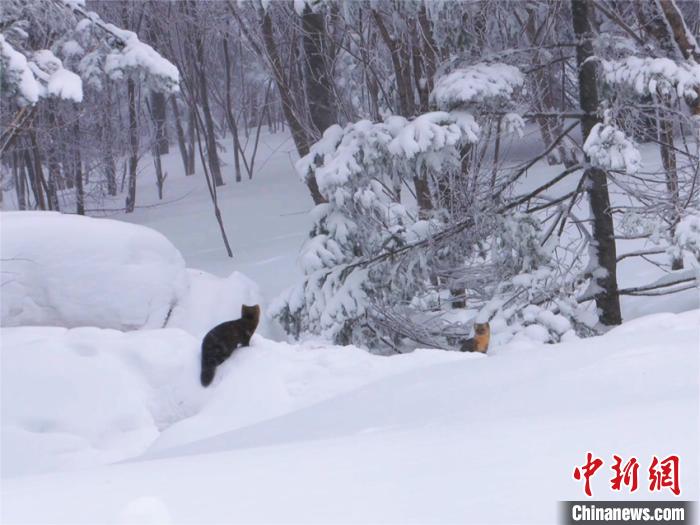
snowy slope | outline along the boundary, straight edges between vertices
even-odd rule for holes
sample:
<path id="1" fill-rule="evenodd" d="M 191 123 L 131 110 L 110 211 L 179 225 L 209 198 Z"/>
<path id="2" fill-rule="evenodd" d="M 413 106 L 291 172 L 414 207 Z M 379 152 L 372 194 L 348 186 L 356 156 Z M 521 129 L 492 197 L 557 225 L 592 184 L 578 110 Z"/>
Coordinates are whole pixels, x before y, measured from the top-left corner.
<path id="1" fill-rule="evenodd" d="M 583 498 L 582 486 L 572 478 L 573 467 L 583 464 L 588 450 L 605 460 L 605 471 L 593 478 L 593 494 L 600 499 L 630 498 L 629 494 L 609 491 L 611 453 L 640 458 L 640 490 L 631 496 L 637 499 L 669 497 L 668 493 L 648 493 L 644 472 L 649 458 L 674 453 L 681 457 L 681 499 L 698 498 L 698 343 L 700 312 L 660 314 L 632 321 L 602 337 L 554 345 L 506 345 L 487 357 L 436 352 L 416 354 L 416 367 L 389 376 L 373 375 L 363 359 L 378 363 L 396 360 L 337 349 L 285 348 L 256 339 L 252 347 L 227 364 L 201 411 L 191 419 L 210 437 L 198 437 L 184 422 L 172 426 L 144 456 L 119 464 L 76 471 L 6 478 L 3 483 L 2 522 L 101 523 L 129 522 L 192 523 L 406 523 L 415 522 L 506 523 L 554 523 L 557 500 Z M 346 384 L 336 395 L 326 391 L 329 376 L 346 374 Z M 302 404 L 289 403 L 293 390 L 311 393 Z M 270 370 L 256 386 L 254 368 Z"/>
<path id="2" fill-rule="evenodd" d="M 239 349 L 231 359 L 219 368 L 213 385 L 205 390 L 199 383 L 200 357 L 200 338 L 178 329 L 146 330 L 127 332 L 94 328 L 21 327 L 2 329 L 2 342 L 2 477 L 86 467 L 122 460 L 141 454 L 151 445 L 158 449 L 189 442 L 262 421 L 315 403 L 380 378 L 436 363 L 470 358 L 462 354 L 425 350 L 389 359 L 380 359 L 357 347 L 304 346 L 273 342 L 256 335 L 250 348 Z"/>

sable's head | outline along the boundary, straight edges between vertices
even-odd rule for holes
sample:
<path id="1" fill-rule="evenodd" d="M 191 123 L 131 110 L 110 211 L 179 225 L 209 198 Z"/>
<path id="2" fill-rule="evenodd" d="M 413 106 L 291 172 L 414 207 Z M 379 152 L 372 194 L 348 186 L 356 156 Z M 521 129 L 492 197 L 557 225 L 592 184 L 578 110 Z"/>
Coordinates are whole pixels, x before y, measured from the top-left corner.
<path id="1" fill-rule="evenodd" d="M 480 336 L 486 335 L 490 333 L 490 327 L 488 322 L 484 323 L 475 323 L 474 328 L 476 336 L 477 335 L 482 335 Z"/>
<path id="2" fill-rule="evenodd" d="M 242 305 L 241 312 L 241 318 L 246 320 L 253 321 L 257 323 L 260 317 L 260 305 L 247 306 L 249 305 Z"/>

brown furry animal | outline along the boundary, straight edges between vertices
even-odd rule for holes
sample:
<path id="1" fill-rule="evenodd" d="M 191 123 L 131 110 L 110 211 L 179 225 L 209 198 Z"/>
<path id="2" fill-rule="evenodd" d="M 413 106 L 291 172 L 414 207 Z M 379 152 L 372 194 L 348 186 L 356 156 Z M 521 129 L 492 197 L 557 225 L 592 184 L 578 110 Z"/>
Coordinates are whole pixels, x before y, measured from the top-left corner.
<path id="1" fill-rule="evenodd" d="M 488 349 L 490 337 L 490 326 L 488 322 L 484 323 L 475 323 L 474 326 L 475 334 L 473 338 L 468 339 L 462 343 L 460 350 L 464 352 L 475 352 L 486 353 Z"/>
<path id="2" fill-rule="evenodd" d="M 250 306 L 242 305 L 240 319 L 221 323 L 209 331 L 203 339 L 201 349 L 201 373 L 200 378 L 201 384 L 205 387 L 212 383 L 216 368 L 226 360 L 238 346 L 248 346 L 251 338 L 257 327 L 260 317 L 260 305 Z"/>

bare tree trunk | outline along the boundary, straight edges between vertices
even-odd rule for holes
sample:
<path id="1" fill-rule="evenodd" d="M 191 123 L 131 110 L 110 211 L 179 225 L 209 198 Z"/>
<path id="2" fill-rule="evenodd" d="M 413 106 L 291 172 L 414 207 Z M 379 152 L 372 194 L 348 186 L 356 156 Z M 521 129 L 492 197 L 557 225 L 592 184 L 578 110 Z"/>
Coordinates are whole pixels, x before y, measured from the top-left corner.
<path id="1" fill-rule="evenodd" d="M 189 171 L 189 156 L 180 114 L 178 104 L 173 94 L 170 98 L 173 111 L 179 148 L 186 176 L 194 174 Z"/>
<path id="2" fill-rule="evenodd" d="M 134 212 L 136 195 L 136 181 L 138 161 L 138 154 L 139 144 L 135 85 L 133 80 L 129 78 L 127 82 L 128 102 L 129 124 L 130 155 L 129 160 L 129 173 L 126 203 L 126 213 Z"/>
<path id="3" fill-rule="evenodd" d="M 202 143 L 200 128 L 203 127 L 201 124 L 198 113 L 194 113 L 195 120 L 194 123 L 195 128 L 199 153 L 205 178 L 214 209 L 214 214 L 220 229 L 225 248 L 229 257 L 233 257 L 233 253 L 228 239 L 218 203 L 218 199 L 216 186 L 211 179 L 207 166 L 207 162 L 205 162 L 204 154 L 201 143 Z"/>
<path id="4" fill-rule="evenodd" d="M 196 48 L 198 65 L 194 69 L 199 78 L 199 95 L 201 102 L 205 125 L 205 140 L 207 147 L 207 156 L 213 179 L 215 186 L 220 186 L 224 185 L 217 148 L 217 144 L 213 118 L 210 110 L 208 89 L 206 73 L 204 50 L 204 44 L 201 38 L 196 38 Z"/>
<path id="5" fill-rule="evenodd" d="M 666 185 L 670 200 L 671 212 L 670 223 L 671 221 L 671 234 L 675 233 L 675 227 L 680 220 L 680 212 L 681 208 L 676 153 L 674 149 L 674 133 L 673 124 L 665 111 L 659 110 L 657 125 L 659 133 L 660 152 L 666 179 Z M 671 262 L 673 270 L 683 269 L 683 257 L 673 256 Z"/>
<path id="6" fill-rule="evenodd" d="M 313 12 L 310 6 L 306 4 L 302 16 L 303 40 L 306 89 L 306 96 L 308 101 L 310 118 L 316 133 L 314 138 L 318 140 L 326 129 L 337 122 L 337 112 L 333 92 L 333 80 L 328 69 L 325 58 L 329 52 L 323 13 Z"/>
<path id="7" fill-rule="evenodd" d="M 48 198 L 51 209 L 58 210 L 60 209 L 58 198 L 58 191 L 60 184 L 61 175 L 60 164 L 58 160 L 58 156 L 56 136 L 57 131 L 56 118 L 56 108 L 52 100 L 47 106 L 46 111 L 49 128 L 47 154 L 48 176 Z"/>
<path id="8" fill-rule="evenodd" d="M 154 165 L 156 176 L 156 181 L 158 193 L 159 200 L 163 200 L 163 190 L 165 179 L 167 178 L 167 174 L 164 174 L 162 170 L 161 156 L 159 152 L 157 143 L 155 143 L 153 149 L 153 157 Z"/>
<path id="9" fill-rule="evenodd" d="M 584 176 L 588 178 L 587 191 L 590 203 L 592 219 L 592 242 L 594 250 L 592 254 L 599 271 L 592 278 L 598 289 L 595 299 L 600 321 L 605 326 L 619 325 L 622 321 L 616 272 L 616 250 L 613 217 L 611 212 L 606 173 L 601 169 L 590 167 L 586 171 Z M 589 135 L 594 125 L 599 122 L 596 113 L 599 103 L 596 62 L 590 59 L 594 56 L 592 40 L 593 34 L 589 17 L 591 5 L 589 0 L 571 0 L 572 20 L 577 43 L 576 50 L 579 73 L 579 98 L 581 107 L 586 114 L 581 120 L 582 133 L 585 140 Z"/>
<path id="10" fill-rule="evenodd" d="M 37 178 L 38 187 L 44 190 L 46 197 L 46 204 L 49 210 L 58 210 L 58 200 L 55 179 L 52 180 L 51 171 L 49 174 L 49 181 L 47 185 L 43 172 L 43 164 L 41 154 L 35 131 L 31 130 L 29 134 L 31 142 L 32 158 L 33 156 L 35 177 Z"/>
<path id="11" fill-rule="evenodd" d="M 108 99 L 108 110 L 102 112 L 102 121 L 104 156 L 103 154 L 104 169 L 107 186 L 108 195 L 112 196 L 116 196 L 117 192 L 117 171 L 113 148 L 113 143 L 114 137 L 111 119 L 109 117 L 112 105 L 111 98 L 111 88 L 108 87 L 107 95 Z"/>
<path id="12" fill-rule="evenodd" d="M 189 114 L 188 127 L 188 149 L 189 153 L 188 158 L 188 168 L 185 172 L 190 175 L 195 173 L 195 130 L 196 122 L 195 124 L 196 115 L 195 117 L 196 108 L 190 108 Z"/>
<path id="13" fill-rule="evenodd" d="M 233 112 L 231 93 L 231 67 L 229 50 L 228 45 L 228 39 L 224 37 L 223 44 L 226 85 L 226 114 L 228 125 L 233 137 L 234 162 L 235 170 L 235 178 L 236 182 L 241 182 L 242 178 L 241 176 L 240 157 L 242 154 L 238 132 L 238 127 Z"/>
<path id="14" fill-rule="evenodd" d="M 165 154 L 169 153 L 169 143 L 167 134 L 166 117 L 166 103 L 165 94 L 161 92 L 151 92 L 151 97 L 152 117 L 155 125 L 157 150 L 159 154 Z"/>
<path id="15" fill-rule="evenodd" d="M 381 14 L 373 8 L 372 14 L 382 39 L 389 50 L 395 75 L 397 91 L 399 100 L 399 114 L 405 117 L 409 117 L 413 115 L 415 109 L 410 70 L 410 60 L 405 43 L 395 40 L 389 33 Z"/>
<path id="16" fill-rule="evenodd" d="M 46 186 L 43 175 L 43 171 L 41 159 L 38 148 L 35 131 L 31 130 L 29 133 L 31 153 L 32 152 L 31 158 L 27 151 L 28 171 L 32 176 L 32 186 L 35 196 L 35 200 L 39 208 L 43 210 L 50 209 L 50 203 L 45 203 L 45 196 L 44 187 Z"/>
<path id="17" fill-rule="evenodd" d="M 83 180 L 81 146 L 79 111 L 76 103 L 75 108 L 75 117 L 73 127 L 74 142 L 73 159 L 73 168 L 76 196 L 76 213 L 80 215 L 85 215 L 85 197 Z"/>
<path id="18" fill-rule="evenodd" d="M 282 109 L 290 129 L 298 154 L 304 157 L 309 151 L 309 140 L 300 121 L 295 114 L 294 105 L 289 87 L 285 84 L 282 68 L 282 64 L 275 44 L 271 19 L 268 12 L 262 12 L 261 17 L 261 28 L 265 50 L 273 72 L 282 104 Z M 318 187 L 316 177 L 312 174 L 306 177 L 306 182 L 315 205 L 326 202 Z"/>
<path id="19" fill-rule="evenodd" d="M 24 168 L 20 160 L 20 156 L 16 150 L 11 153 L 12 155 L 13 175 L 19 210 L 24 210 L 27 208 L 26 193 L 26 176 Z"/>
<path id="20" fill-rule="evenodd" d="M 264 102 L 264 109 L 259 118 L 256 131 L 253 148 L 251 155 L 250 165 L 246 165 L 249 177 L 251 180 L 253 176 L 254 165 L 258 149 L 259 143 L 260 134 L 265 114 L 269 112 L 268 106 L 267 105 L 268 103 L 272 85 L 272 82 L 269 82 L 265 95 Z"/>

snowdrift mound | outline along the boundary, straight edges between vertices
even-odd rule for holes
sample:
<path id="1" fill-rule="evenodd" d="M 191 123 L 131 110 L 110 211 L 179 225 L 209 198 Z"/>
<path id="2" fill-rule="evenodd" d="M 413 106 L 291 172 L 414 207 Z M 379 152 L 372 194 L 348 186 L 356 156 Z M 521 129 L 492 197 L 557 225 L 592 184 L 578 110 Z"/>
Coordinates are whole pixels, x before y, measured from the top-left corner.
<path id="1" fill-rule="evenodd" d="M 182 255 L 166 237 L 152 229 L 124 222 L 51 212 L 23 212 L 0 212 L 0 226 L 2 230 L 2 326 L 58 326 L 70 328 L 85 326 L 116 329 L 124 331 L 167 327 L 182 328 L 199 339 L 215 324 L 240 317 L 241 304 L 258 304 L 262 300 L 257 285 L 241 273 L 235 272 L 223 279 L 198 270 L 186 269 Z"/>
<path id="2" fill-rule="evenodd" d="M 163 432 L 153 446 L 152 450 L 159 450 L 194 441 L 273 418 L 317 403 L 383 378 L 418 369 L 422 370 L 434 364 L 485 358 L 480 354 L 468 354 L 428 349 L 419 349 L 411 353 L 386 357 L 375 355 L 354 346 L 335 346 L 302 344 L 298 345 L 271 341 L 255 335 L 249 347 L 238 349 L 227 362 L 218 367 L 213 384 L 209 388 L 211 396 L 200 412 L 190 418 L 180 421 Z"/>
<path id="3" fill-rule="evenodd" d="M 2 326 L 43 325 L 70 327 L 89 326 L 126 330 L 163 327 L 173 306 L 187 293 L 188 284 L 184 260 L 179 251 L 161 234 L 148 228 L 123 222 L 50 212 L 23 212 L 0 213 L 2 260 Z"/>
<path id="4" fill-rule="evenodd" d="M 123 332 L 93 328 L 24 327 L 2 329 L 2 475 L 8 476 L 68 468 L 77 468 L 116 461 L 141 453 L 158 435 L 160 430 L 198 411 L 207 394 L 199 384 L 199 341 L 183 331 L 171 329 Z"/>
<path id="5" fill-rule="evenodd" d="M 214 425 L 217 419 L 206 420 L 207 414 L 215 414 L 220 422 L 237 416 L 226 415 L 224 406 L 235 406 L 238 412 L 246 410 L 243 392 L 233 396 L 226 378 L 222 379 L 219 389 L 199 415 L 171 427 L 144 456 L 150 458 L 170 458 L 193 454 L 207 454 L 259 447 L 353 438 L 368 432 L 409 433 L 422 429 L 438 441 L 448 432 L 453 434 L 452 450 L 469 449 L 472 442 L 487 455 L 496 456 L 508 448 L 521 449 L 519 428 L 541 423 L 546 428 L 560 428 L 555 435 L 530 434 L 605 451 L 623 443 L 633 443 L 640 451 L 679 450 L 689 465 L 698 464 L 698 341 L 700 321 L 700 310 L 679 314 L 656 314 L 621 325 L 603 336 L 556 344 L 537 344 L 531 341 L 517 341 L 492 350 L 488 356 L 432 351 L 431 365 L 399 373 L 350 388 L 317 404 L 187 444 L 160 449 L 169 436 L 186 427 L 190 421 L 198 421 L 200 428 Z M 337 368 L 338 375 L 353 367 L 358 373 L 363 359 L 347 353 L 347 362 Z M 324 377 L 310 373 L 314 368 L 297 363 L 295 368 L 320 387 Z M 452 355 L 466 359 L 440 363 L 441 354 Z M 505 444 L 488 444 L 490 437 L 505 435 Z M 264 404 L 253 393 L 248 411 Z M 388 365 L 401 362 L 390 356 L 382 361 Z M 227 372 L 232 379 L 238 371 L 232 368 Z M 495 472 L 511 472 L 504 466 Z M 289 377 L 285 384 L 294 385 Z M 399 449 L 399 444 L 388 438 Z"/>
<path id="6" fill-rule="evenodd" d="M 7 477 L 49 471 L 74 469 L 113 462 L 140 455 L 163 433 L 155 448 L 178 445 L 274 417 L 315 403 L 380 378 L 435 363 L 476 357 L 455 353 L 427 350 L 390 358 L 374 356 L 356 347 L 308 347 L 277 343 L 255 335 L 251 347 L 239 349 L 217 372 L 214 384 L 205 390 L 199 383 L 200 340 L 179 329 L 144 330 L 129 332 L 92 328 L 21 327 L 2 329 L 2 476 Z"/>
<path id="7" fill-rule="evenodd" d="M 263 302 L 257 284 L 241 273 L 233 272 L 228 278 L 220 278 L 200 270 L 188 269 L 187 273 L 189 285 L 189 291 L 173 310 L 167 324 L 171 328 L 180 328 L 201 339 L 210 329 L 222 322 L 239 318 L 242 304 L 254 305 Z M 263 307 L 261 325 L 265 324 L 265 311 Z M 259 325 L 258 332 L 263 328 Z"/>

